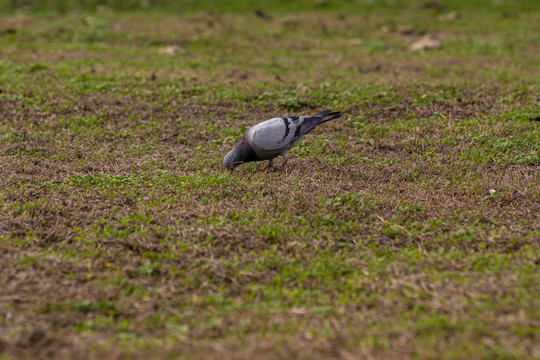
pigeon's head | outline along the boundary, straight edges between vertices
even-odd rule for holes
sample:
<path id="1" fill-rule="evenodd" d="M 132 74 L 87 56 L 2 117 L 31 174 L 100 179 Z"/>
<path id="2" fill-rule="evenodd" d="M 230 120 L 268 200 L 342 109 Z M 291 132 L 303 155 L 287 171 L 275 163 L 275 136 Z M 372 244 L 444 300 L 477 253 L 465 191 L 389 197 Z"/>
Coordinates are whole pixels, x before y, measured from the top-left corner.
<path id="1" fill-rule="evenodd" d="M 253 150 L 244 136 L 240 142 L 231 150 L 225 155 L 223 162 L 223 166 L 231 171 L 238 166 L 244 163 L 258 160 L 256 155 Z"/>
<path id="2" fill-rule="evenodd" d="M 223 166 L 228 169 L 232 171 L 236 167 L 244 162 L 242 159 L 241 154 L 237 146 L 236 145 L 233 149 L 228 152 L 224 158 L 223 162 Z"/>

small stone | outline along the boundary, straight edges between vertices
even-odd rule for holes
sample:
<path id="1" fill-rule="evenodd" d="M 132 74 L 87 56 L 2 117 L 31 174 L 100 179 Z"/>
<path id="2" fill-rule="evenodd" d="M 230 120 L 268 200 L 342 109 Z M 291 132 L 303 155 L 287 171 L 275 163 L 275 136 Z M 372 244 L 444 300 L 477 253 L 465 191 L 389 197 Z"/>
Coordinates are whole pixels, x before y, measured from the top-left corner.
<path id="1" fill-rule="evenodd" d="M 430 50 L 443 48 L 441 42 L 433 38 L 429 35 L 427 35 L 423 37 L 418 41 L 414 43 L 409 47 L 409 51 L 413 51 Z"/>
<path id="2" fill-rule="evenodd" d="M 452 11 L 454 12 L 444 13 L 437 16 L 437 20 L 442 22 L 444 21 L 448 21 L 448 22 L 457 20 L 459 17 L 459 13 Z"/>
<path id="3" fill-rule="evenodd" d="M 174 55 L 174 54 L 178 53 L 179 49 L 180 49 L 179 46 L 175 45 L 171 46 L 167 46 L 163 48 L 161 48 L 158 52 L 162 54 Z"/>

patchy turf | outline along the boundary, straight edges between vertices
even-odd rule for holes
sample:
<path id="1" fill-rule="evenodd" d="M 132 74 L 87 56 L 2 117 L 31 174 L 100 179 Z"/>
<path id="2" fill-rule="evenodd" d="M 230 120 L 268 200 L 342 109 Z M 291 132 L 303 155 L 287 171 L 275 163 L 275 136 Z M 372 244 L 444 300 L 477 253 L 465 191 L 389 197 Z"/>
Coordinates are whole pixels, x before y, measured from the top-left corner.
<path id="1" fill-rule="evenodd" d="M 0 359 L 23 358 L 306 358 L 443 358 L 540 358 L 540 272 L 540 151 L 539 92 L 540 13 L 536 2 L 504 3 L 476 9 L 467 2 L 453 1 L 446 8 L 436 2 L 408 6 L 397 0 L 393 6 L 370 3 L 365 12 L 355 3 L 299 3 L 293 14 L 281 5 L 254 12 L 245 4 L 231 13 L 200 11 L 206 2 L 179 15 L 168 12 L 116 12 L 102 7 L 93 12 L 36 14 L 16 10 L 0 20 Z M 264 163 L 245 164 L 232 173 L 220 169 L 222 158 L 248 126 L 276 115 L 313 113 L 328 108 L 345 112 L 342 118 L 319 127 L 294 149 L 286 173 L 263 172 Z M 440 49 L 411 52 L 409 46 L 427 35 L 441 42 Z"/>

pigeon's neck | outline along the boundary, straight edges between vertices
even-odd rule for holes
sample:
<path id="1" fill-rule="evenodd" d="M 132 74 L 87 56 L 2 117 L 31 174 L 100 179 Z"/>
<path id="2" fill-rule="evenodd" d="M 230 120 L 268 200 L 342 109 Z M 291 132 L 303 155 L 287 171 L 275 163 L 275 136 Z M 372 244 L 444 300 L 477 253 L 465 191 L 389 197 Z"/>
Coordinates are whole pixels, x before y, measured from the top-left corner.
<path id="1" fill-rule="evenodd" d="M 255 152 L 247 140 L 243 140 L 238 143 L 237 148 L 238 146 L 239 157 L 245 162 L 250 162 L 259 160 Z"/>

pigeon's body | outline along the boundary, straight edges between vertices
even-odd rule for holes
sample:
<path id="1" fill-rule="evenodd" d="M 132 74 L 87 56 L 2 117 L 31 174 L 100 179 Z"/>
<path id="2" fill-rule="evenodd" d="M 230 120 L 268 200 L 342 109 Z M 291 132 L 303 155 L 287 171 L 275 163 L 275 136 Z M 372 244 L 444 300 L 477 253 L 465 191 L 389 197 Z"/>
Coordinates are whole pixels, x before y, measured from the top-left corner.
<path id="1" fill-rule="evenodd" d="M 259 160 L 265 160 L 274 158 L 296 145 L 301 139 L 301 124 L 304 120 L 304 117 L 294 116 L 295 117 L 274 118 L 261 123 L 254 126 L 249 129 L 246 134 L 246 138 L 258 156 Z"/>
<path id="2" fill-rule="evenodd" d="M 269 160 L 268 166 L 272 167 L 277 156 L 283 156 L 284 160 L 281 170 L 283 169 L 288 159 L 288 150 L 298 144 L 304 135 L 311 131 L 315 126 L 341 116 L 341 112 L 332 112 L 328 110 L 310 117 L 304 116 L 293 116 L 271 119 L 258 124 L 247 130 L 242 139 L 224 158 L 223 165 L 227 168 L 232 170 L 237 166 L 245 162 Z"/>

